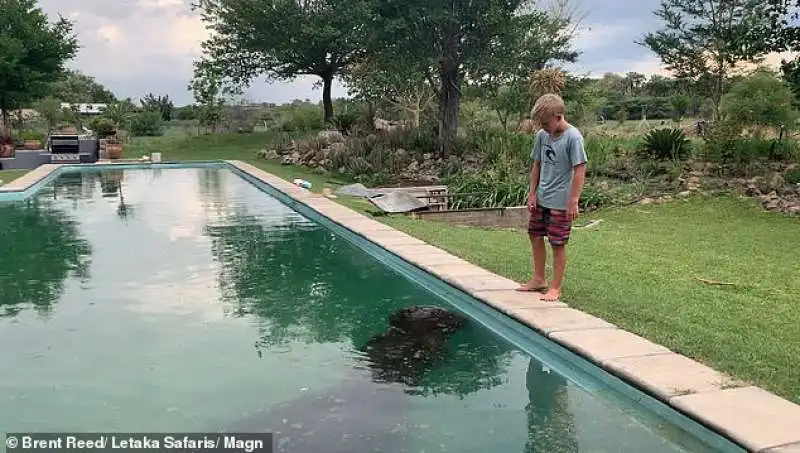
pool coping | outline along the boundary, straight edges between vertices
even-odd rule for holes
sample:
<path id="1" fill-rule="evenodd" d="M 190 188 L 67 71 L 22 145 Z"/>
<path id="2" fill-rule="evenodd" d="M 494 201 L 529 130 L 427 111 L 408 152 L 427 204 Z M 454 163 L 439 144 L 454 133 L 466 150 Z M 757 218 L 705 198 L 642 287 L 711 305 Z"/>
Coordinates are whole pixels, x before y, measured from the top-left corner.
<path id="1" fill-rule="evenodd" d="M 245 162 L 234 160 L 208 162 L 232 167 L 269 186 L 343 228 L 367 240 L 501 313 L 516 320 L 542 336 L 583 358 L 590 363 L 751 452 L 766 453 L 800 453 L 800 406 L 763 389 L 734 379 L 709 367 L 587 313 L 572 308 L 562 302 L 544 302 L 539 293 L 515 291 L 518 283 L 472 264 L 465 260 L 351 209 L 324 196 L 300 187 Z M 59 167 L 112 167 L 108 164 L 45 164 L 0 188 L 0 200 L 7 193 L 24 194 L 57 175 Z M 182 164 L 166 162 L 162 164 L 112 164 L 115 167 L 167 168 Z M 198 163 L 182 163 L 189 167 Z"/>

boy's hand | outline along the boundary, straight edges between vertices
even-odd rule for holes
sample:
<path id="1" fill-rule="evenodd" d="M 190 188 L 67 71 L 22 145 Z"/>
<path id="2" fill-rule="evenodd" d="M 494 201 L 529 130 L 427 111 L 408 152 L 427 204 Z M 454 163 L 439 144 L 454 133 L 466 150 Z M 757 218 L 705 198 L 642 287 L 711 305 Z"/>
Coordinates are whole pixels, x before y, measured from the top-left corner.
<path id="1" fill-rule="evenodd" d="M 568 206 L 568 211 L 567 213 L 570 220 L 570 221 L 574 222 L 579 216 L 579 204 L 578 200 L 570 200 Z"/>
<path id="2" fill-rule="evenodd" d="M 535 211 L 537 203 L 536 200 L 536 196 L 534 192 L 533 192 L 529 194 L 527 205 L 529 212 L 533 213 Z"/>

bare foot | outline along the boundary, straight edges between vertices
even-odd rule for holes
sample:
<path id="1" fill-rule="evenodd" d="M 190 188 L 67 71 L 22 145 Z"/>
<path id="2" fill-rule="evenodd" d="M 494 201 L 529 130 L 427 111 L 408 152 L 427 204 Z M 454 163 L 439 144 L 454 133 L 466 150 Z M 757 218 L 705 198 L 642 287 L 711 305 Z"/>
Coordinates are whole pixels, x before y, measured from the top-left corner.
<path id="1" fill-rule="evenodd" d="M 541 300 L 550 302 L 554 302 L 559 300 L 560 296 L 560 290 L 554 288 L 550 288 L 541 298 Z"/>
<path id="2" fill-rule="evenodd" d="M 547 289 L 547 282 L 543 280 L 531 279 L 526 283 L 517 288 L 517 291 L 525 292 L 536 291 L 542 291 Z"/>

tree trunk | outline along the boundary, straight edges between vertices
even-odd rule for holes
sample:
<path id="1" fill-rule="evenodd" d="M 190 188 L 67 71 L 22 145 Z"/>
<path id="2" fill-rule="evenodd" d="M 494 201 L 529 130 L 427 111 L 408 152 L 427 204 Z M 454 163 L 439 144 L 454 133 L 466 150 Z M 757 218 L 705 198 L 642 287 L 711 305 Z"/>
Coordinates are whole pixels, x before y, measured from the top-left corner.
<path id="1" fill-rule="evenodd" d="M 447 158 L 452 152 L 459 122 L 460 104 L 460 87 L 461 83 L 458 65 L 455 61 L 448 59 L 440 62 L 439 72 L 441 87 L 439 93 L 439 129 L 438 134 L 439 158 Z"/>
<path id="2" fill-rule="evenodd" d="M 334 114 L 333 110 L 331 90 L 332 90 L 333 74 L 326 74 L 321 76 L 323 80 L 323 95 L 324 117 L 324 121 L 326 125 L 332 122 Z"/>
<path id="3" fill-rule="evenodd" d="M 9 115 L 8 111 L 4 109 L 0 109 L 0 130 L 7 130 L 10 132 L 11 127 L 9 119 Z"/>
<path id="4" fill-rule="evenodd" d="M 375 132 L 375 117 L 376 115 L 374 102 L 371 99 L 367 101 L 367 119 L 368 123 L 367 127 L 369 132 Z"/>

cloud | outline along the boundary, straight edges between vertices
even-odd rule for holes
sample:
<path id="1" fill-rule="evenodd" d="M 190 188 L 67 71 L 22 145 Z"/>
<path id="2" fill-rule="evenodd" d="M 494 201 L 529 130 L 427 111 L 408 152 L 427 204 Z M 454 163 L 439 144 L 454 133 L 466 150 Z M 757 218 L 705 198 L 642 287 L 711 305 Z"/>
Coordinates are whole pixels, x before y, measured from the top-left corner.
<path id="1" fill-rule="evenodd" d="M 586 51 L 602 47 L 611 44 L 620 37 L 624 37 L 628 28 L 626 23 L 621 22 L 619 23 L 600 23 L 590 24 L 580 29 L 574 41 L 574 47 Z"/>

